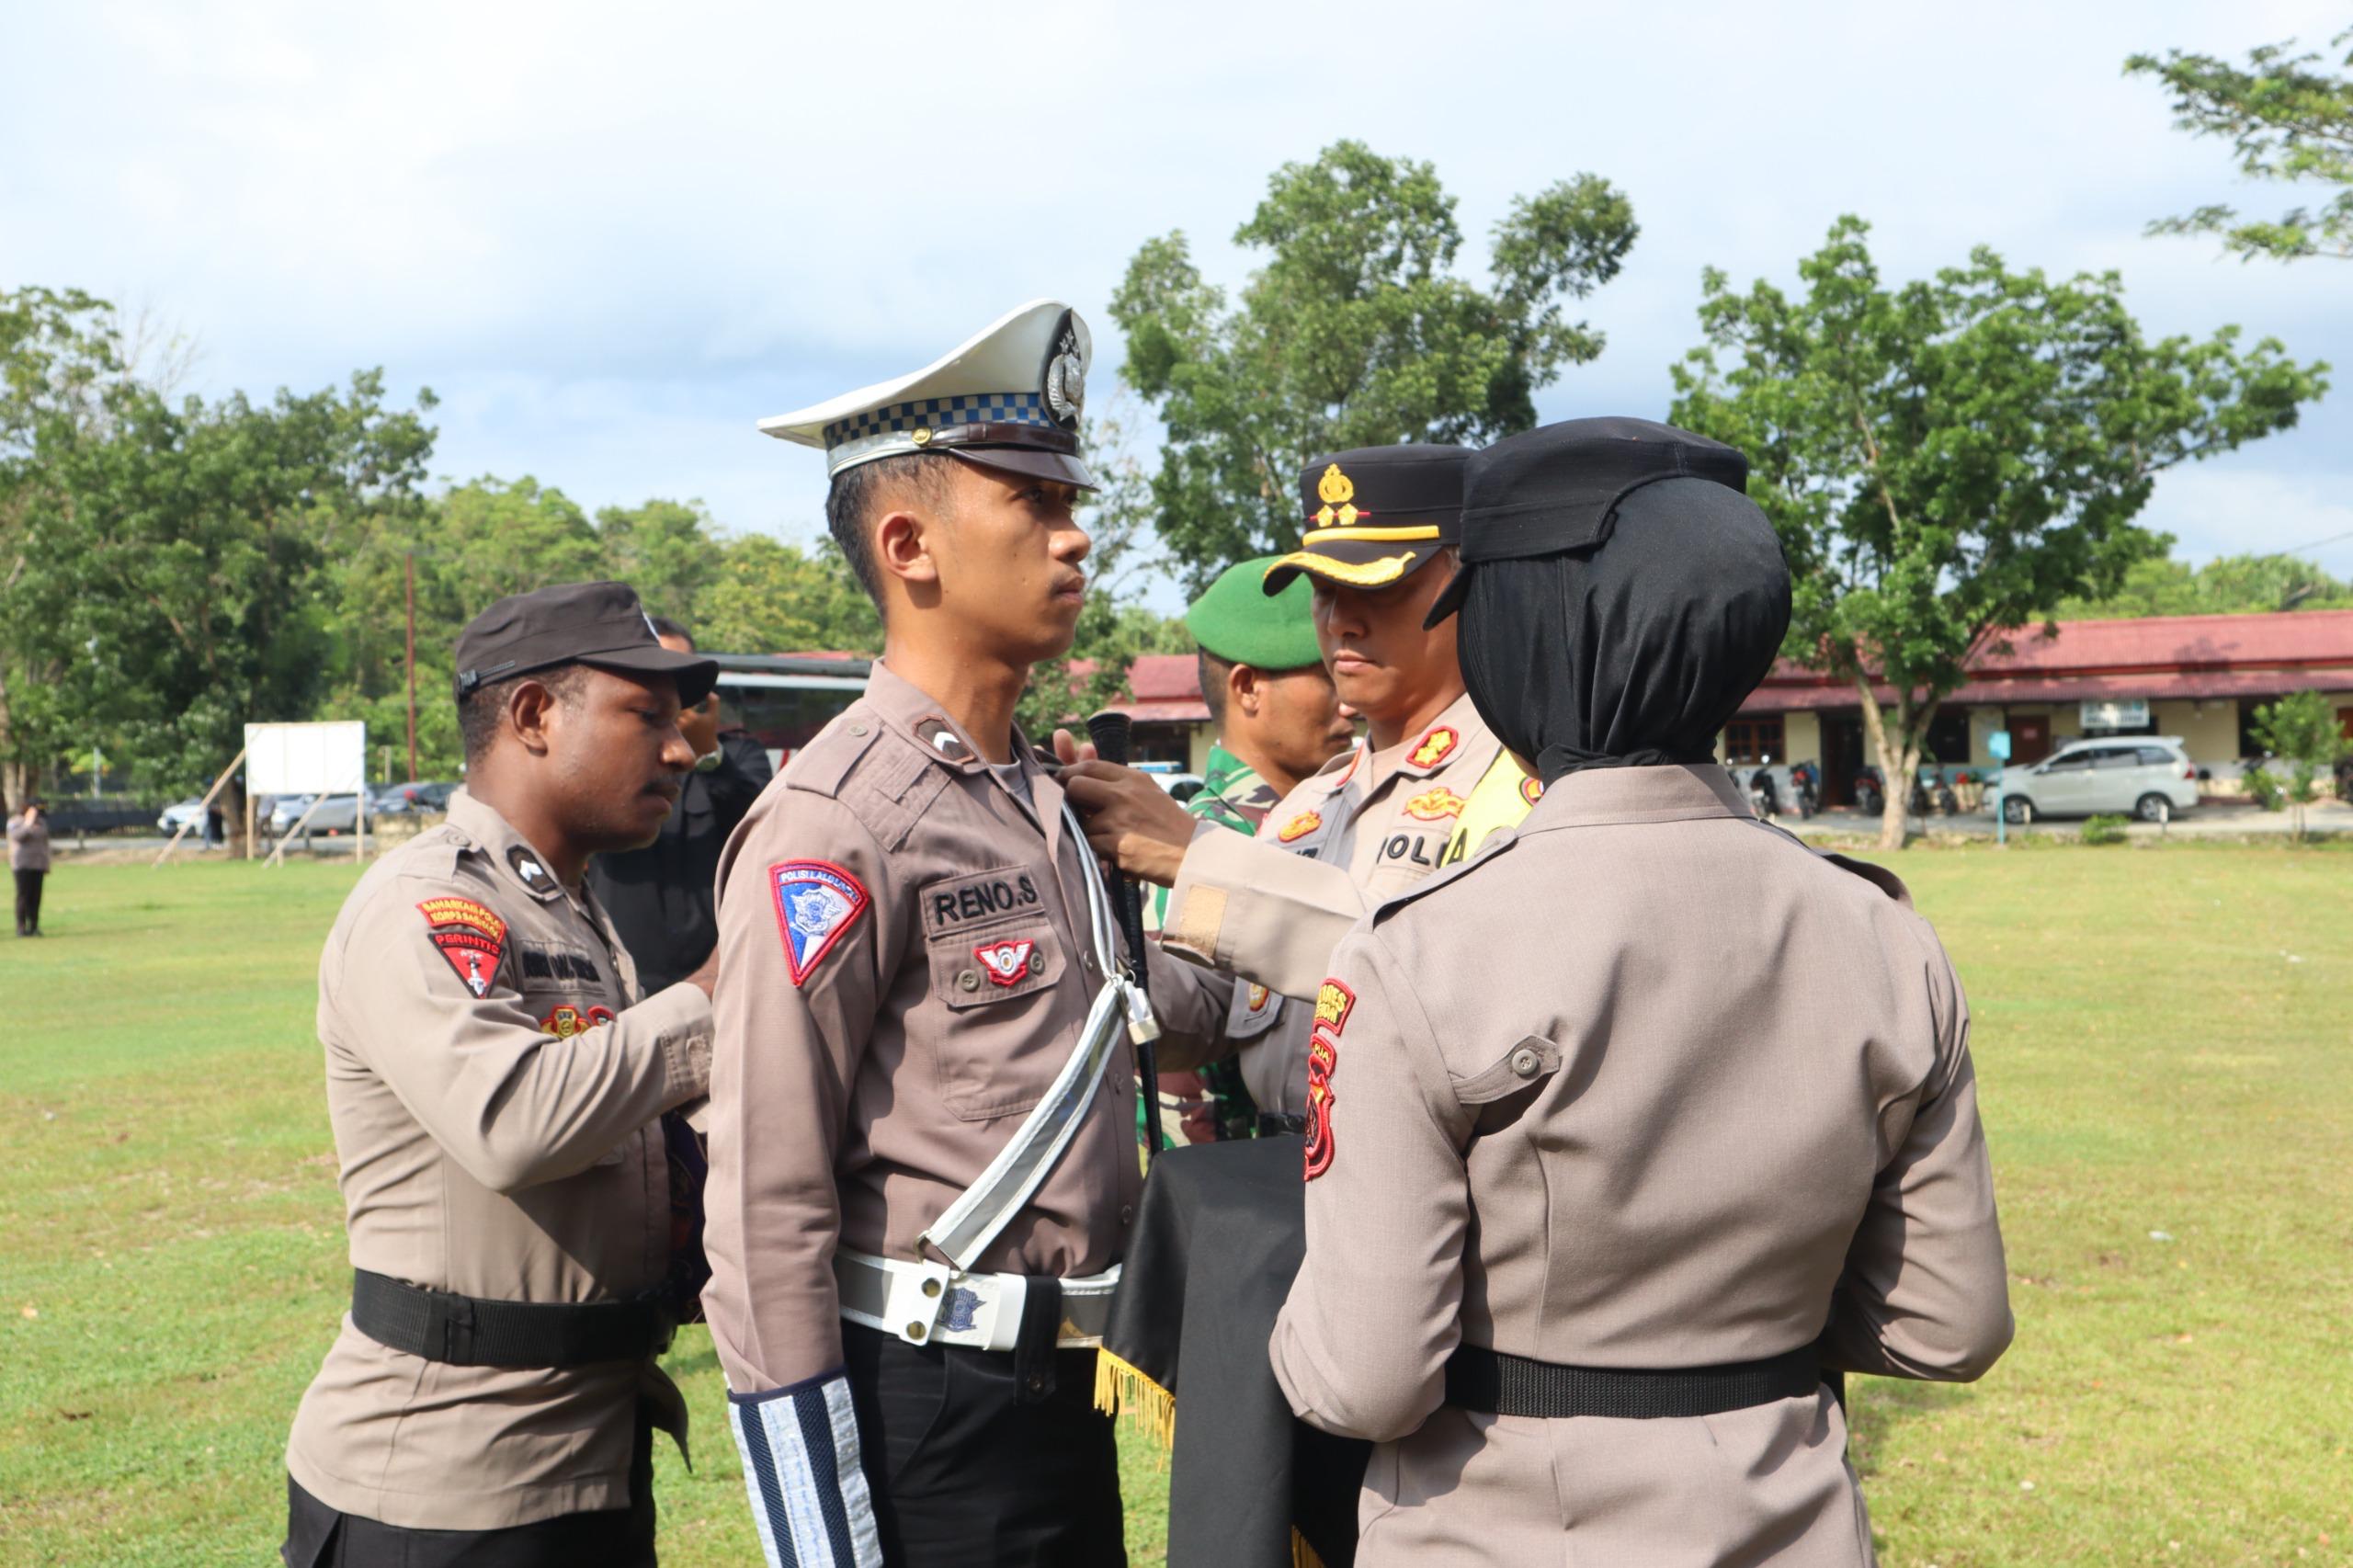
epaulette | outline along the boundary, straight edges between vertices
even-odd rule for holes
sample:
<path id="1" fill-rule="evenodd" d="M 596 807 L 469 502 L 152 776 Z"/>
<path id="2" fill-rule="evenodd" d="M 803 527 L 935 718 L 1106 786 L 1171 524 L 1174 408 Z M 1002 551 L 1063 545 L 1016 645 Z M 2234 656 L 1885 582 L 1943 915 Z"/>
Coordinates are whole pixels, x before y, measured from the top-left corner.
<path id="1" fill-rule="evenodd" d="M 779 775 L 779 782 L 785 787 L 838 799 L 842 786 L 881 737 L 884 726 L 870 713 L 858 714 L 855 708 L 838 716 L 794 755 Z"/>
<path id="2" fill-rule="evenodd" d="M 851 809 L 886 851 L 899 848 L 938 795 L 947 789 L 954 774 L 949 764 L 914 742 L 892 733 L 889 744 L 876 744 L 836 797 Z"/>
<path id="3" fill-rule="evenodd" d="M 1411 886 L 1396 892 L 1374 906 L 1369 916 L 1376 925 L 1397 910 L 1438 890 L 1506 852 L 1518 840 L 1516 833 L 1499 832 L 1490 835 L 1476 853 L 1466 859 L 1424 878 Z"/>
<path id="4" fill-rule="evenodd" d="M 1870 882 L 1907 910 L 1913 907 L 1907 886 L 1896 873 L 1883 867 L 1829 850 L 1817 848 L 1777 823 L 1757 819 L 1757 825 L 1776 835 L 1816 858 L 1827 861 L 1847 872 Z"/>

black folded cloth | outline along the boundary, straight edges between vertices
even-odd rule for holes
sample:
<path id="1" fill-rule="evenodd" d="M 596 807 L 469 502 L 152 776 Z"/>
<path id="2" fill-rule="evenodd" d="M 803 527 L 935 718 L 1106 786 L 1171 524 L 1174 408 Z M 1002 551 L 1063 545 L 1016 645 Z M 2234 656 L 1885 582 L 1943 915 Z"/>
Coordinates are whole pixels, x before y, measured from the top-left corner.
<path id="1" fill-rule="evenodd" d="M 1324 1434 L 1295 1420 L 1269 1367 L 1268 1346 L 1276 1319 L 1303 1257 L 1303 1139 L 1279 1137 L 1173 1148 L 1153 1162 L 1099 1358 L 1098 1399 L 1138 1407 L 1166 1440 L 1174 1413 L 1167 1556 L 1168 1568 L 1293 1568 L 1302 1544 L 1327 1568 L 1347 1568 L 1354 1561 L 1358 1495 L 1371 1445 Z"/>

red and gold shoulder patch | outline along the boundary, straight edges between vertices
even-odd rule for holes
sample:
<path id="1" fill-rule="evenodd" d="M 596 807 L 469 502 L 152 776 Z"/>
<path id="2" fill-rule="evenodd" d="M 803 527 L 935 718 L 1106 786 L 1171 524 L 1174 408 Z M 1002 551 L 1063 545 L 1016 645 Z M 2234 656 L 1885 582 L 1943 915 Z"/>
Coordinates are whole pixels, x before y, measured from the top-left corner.
<path id="1" fill-rule="evenodd" d="M 1288 845 L 1315 831 L 1323 825 L 1320 813 L 1310 810 L 1293 817 L 1279 829 L 1277 835 L 1279 841 Z"/>
<path id="2" fill-rule="evenodd" d="M 428 924 L 428 938 L 474 997 L 487 997 L 502 960 L 506 926 L 503 919 L 479 902 L 463 896 L 447 895 L 425 899 L 417 906 Z"/>
<path id="3" fill-rule="evenodd" d="M 1449 756 L 1459 746 L 1461 739 L 1459 731 L 1450 726 L 1439 725 L 1428 732 L 1413 749 L 1408 759 L 1412 766 L 1423 768 L 1434 767 Z"/>
<path id="4" fill-rule="evenodd" d="M 1264 984 L 1249 983 L 1246 995 L 1247 1011 L 1254 1014 L 1264 1009 L 1271 996 L 1270 989 Z"/>
<path id="5" fill-rule="evenodd" d="M 1522 797 L 1531 806 L 1538 802 L 1544 791 L 1543 781 L 1532 777 L 1524 777 L 1519 787 Z"/>
<path id="6" fill-rule="evenodd" d="M 1337 1046 L 1355 1001 L 1353 993 L 1336 980 L 1327 979 L 1318 991 L 1308 1057 L 1308 1077 L 1303 1179 L 1311 1182 L 1329 1168 L 1335 1154 L 1332 1079 L 1336 1067 Z"/>
<path id="7" fill-rule="evenodd" d="M 1440 785 L 1415 796 L 1406 804 L 1404 809 L 1407 815 L 1422 821 L 1438 821 L 1459 817 L 1466 803 L 1464 798 Z"/>

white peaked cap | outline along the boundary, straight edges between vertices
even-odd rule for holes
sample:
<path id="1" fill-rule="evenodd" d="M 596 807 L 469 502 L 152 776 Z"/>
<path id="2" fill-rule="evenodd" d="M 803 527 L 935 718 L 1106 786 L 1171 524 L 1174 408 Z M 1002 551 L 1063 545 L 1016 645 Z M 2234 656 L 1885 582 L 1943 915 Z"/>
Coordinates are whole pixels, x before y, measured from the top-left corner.
<path id="1" fill-rule="evenodd" d="M 1094 479 L 1077 457 L 1079 427 L 1092 335 L 1080 315 L 1060 301 L 1041 299 L 1016 308 L 922 369 L 847 392 L 810 407 L 758 421 L 763 433 L 825 451 L 829 475 L 876 459 L 916 451 L 945 451 L 983 465 L 1092 487 Z"/>

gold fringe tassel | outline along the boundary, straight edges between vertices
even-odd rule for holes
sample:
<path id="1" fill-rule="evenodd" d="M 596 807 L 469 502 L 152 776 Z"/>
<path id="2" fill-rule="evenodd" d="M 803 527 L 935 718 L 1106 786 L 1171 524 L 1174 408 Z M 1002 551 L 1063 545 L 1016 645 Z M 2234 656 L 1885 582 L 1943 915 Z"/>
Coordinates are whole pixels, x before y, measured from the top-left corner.
<path id="1" fill-rule="evenodd" d="M 1165 1460 L 1173 1444 L 1175 1403 L 1173 1395 L 1132 1365 L 1106 1348 L 1098 1348 L 1094 1395 L 1095 1408 L 1108 1415 L 1127 1415 L 1138 1421 L 1161 1449 Z"/>
<path id="2" fill-rule="evenodd" d="M 1320 1556 L 1298 1530 L 1294 1528 L 1291 1533 L 1291 1557 L 1292 1568 L 1324 1568 Z"/>

